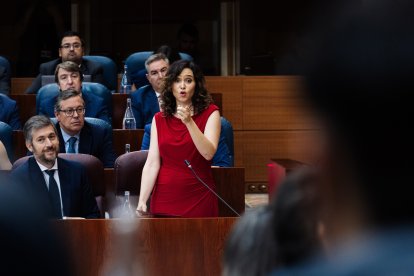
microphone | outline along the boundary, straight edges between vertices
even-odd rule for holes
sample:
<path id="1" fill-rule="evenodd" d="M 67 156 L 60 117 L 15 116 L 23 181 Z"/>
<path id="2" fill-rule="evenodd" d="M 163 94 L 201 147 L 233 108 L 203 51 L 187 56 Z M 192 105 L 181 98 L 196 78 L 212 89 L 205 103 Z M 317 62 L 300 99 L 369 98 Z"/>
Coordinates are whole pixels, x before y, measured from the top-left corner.
<path id="1" fill-rule="evenodd" d="M 240 214 L 235 210 L 222 198 L 212 189 L 199 177 L 192 167 L 189 161 L 188 160 L 184 160 L 184 161 L 187 166 L 192 172 L 194 175 L 198 180 L 200 182 L 211 192 L 219 199 L 234 213 L 239 217 L 240 217 Z"/>

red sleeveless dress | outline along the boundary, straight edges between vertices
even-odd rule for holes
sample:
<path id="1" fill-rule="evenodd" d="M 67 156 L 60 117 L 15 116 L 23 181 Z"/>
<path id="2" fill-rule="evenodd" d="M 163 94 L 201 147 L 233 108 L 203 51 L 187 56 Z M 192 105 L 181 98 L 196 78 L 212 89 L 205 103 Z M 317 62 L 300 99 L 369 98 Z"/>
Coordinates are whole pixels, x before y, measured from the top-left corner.
<path id="1" fill-rule="evenodd" d="M 218 204 L 216 196 L 203 185 L 194 175 L 184 162 L 188 160 L 199 177 L 210 187 L 216 192 L 216 189 L 212 173 L 211 165 L 211 161 L 207 161 L 197 150 L 185 125 L 177 117 L 163 117 L 162 111 L 155 115 L 158 138 L 158 143 L 161 160 L 160 170 L 152 193 L 150 210 L 152 214 L 163 216 L 192 217 L 214 217 L 218 216 Z M 210 105 L 208 108 L 192 117 L 203 134 L 208 119 L 212 112 L 219 109 L 216 105 Z"/>

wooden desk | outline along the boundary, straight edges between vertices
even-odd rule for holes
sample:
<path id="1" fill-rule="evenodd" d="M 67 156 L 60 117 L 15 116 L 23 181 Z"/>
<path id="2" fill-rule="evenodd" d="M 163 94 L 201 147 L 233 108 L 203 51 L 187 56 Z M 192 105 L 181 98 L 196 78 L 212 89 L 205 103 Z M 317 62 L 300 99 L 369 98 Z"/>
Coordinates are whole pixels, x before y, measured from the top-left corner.
<path id="1" fill-rule="evenodd" d="M 245 185 L 244 180 L 245 169 L 241 167 L 232 167 L 228 168 L 212 168 L 214 178 L 216 185 L 216 192 L 221 197 L 234 209 L 240 214 L 244 213 L 245 209 Z M 106 188 L 105 197 L 106 197 L 105 201 L 110 212 L 112 211 L 111 209 L 122 203 L 122 198 L 117 195 L 123 195 L 123 191 L 118 191 L 115 181 L 115 173 L 113 168 L 105 168 L 104 172 L 105 174 L 105 182 Z M 140 179 L 134 179 L 137 185 L 131 186 L 130 184 L 131 201 L 133 206 L 137 206 L 140 183 Z M 236 216 L 226 205 L 219 200 L 219 217 L 231 217 Z"/>
<path id="2" fill-rule="evenodd" d="M 136 151 L 141 149 L 142 140 L 144 133 L 144 129 L 125 130 L 123 129 L 113 129 L 113 147 L 116 154 L 118 156 L 124 153 L 125 153 L 125 144 L 130 144 L 131 148 L 130 147 L 130 151 Z"/>
<path id="3" fill-rule="evenodd" d="M 19 116 L 21 121 L 22 127 L 26 121 L 31 117 L 35 115 L 36 115 L 36 95 L 34 94 L 11 94 L 10 97 L 11 98 L 17 102 L 17 104 L 19 111 Z"/>
<path id="4" fill-rule="evenodd" d="M 151 276 L 178 275 L 220 275 L 223 250 L 229 233 L 237 218 L 172 219 L 149 218 L 147 219 L 136 219 L 137 228 L 129 233 L 120 233 L 121 221 L 112 219 L 108 220 L 66 220 L 54 221 L 53 224 L 57 231 L 68 244 L 68 250 L 72 258 L 75 271 L 74 275 L 116 275 L 109 273 L 104 273 L 106 267 L 114 268 L 117 264 L 128 270 L 132 268 L 130 275 L 147 275 Z M 132 266 L 139 265 L 138 269 Z"/>

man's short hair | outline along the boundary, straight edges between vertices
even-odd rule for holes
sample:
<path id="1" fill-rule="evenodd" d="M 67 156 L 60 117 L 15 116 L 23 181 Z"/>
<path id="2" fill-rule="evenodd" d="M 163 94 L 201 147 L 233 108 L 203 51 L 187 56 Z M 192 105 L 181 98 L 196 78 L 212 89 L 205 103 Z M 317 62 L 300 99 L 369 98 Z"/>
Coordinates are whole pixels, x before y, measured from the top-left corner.
<path id="1" fill-rule="evenodd" d="M 63 69 L 69 72 L 78 72 L 80 76 L 80 80 L 83 81 L 84 77 L 79 66 L 79 65 L 72 61 L 66 61 L 57 65 L 55 71 L 55 81 L 57 84 L 59 83 L 58 74 L 59 69 Z"/>
<path id="2" fill-rule="evenodd" d="M 34 129 L 35 130 L 41 129 L 50 126 L 52 126 L 56 135 L 57 135 L 57 131 L 55 126 L 51 120 L 47 117 L 43 115 L 35 115 L 28 119 L 28 121 L 24 124 L 23 129 L 24 136 L 26 142 L 31 143 L 32 141 L 32 137 Z"/>
<path id="3" fill-rule="evenodd" d="M 149 72 L 149 68 L 148 68 L 150 64 L 154 62 L 160 60 L 164 60 L 168 65 L 169 63 L 169 61 L 167 57 L 162 53 L 156 53 L 158 54 L 154 54 L 149 57 L 148 58 L 145 62 L 145 67 L 147 72 Z"/>
<path id="4" fill-rule="evenodd" d="M 82 95 L 80 92 L 73 89 L 69 89 L 60 92 L 56 100 L 56 102 L 54 108 L 55 112 L 57 112 L 61 110 L 61 109 L 60 105 L 62 101 L 66 100 L 73 97 L 80 96 L 83 102 L 84 102 Z"/>
<path id="5" fill-rule="evenodd" d="M 64 32 L 61 37 L 59 43 L 59 47 L 62 42 L 63 38 L 67 37 L 71 37 L 75 36 L 79 37 L 80 41 L 81 39 L 82 48 L 86 47 L 85 46 L 85 42 L 83 38 L 81 37 L 80 33 L 75 31 L 70 30 L 65 32 Z"/>

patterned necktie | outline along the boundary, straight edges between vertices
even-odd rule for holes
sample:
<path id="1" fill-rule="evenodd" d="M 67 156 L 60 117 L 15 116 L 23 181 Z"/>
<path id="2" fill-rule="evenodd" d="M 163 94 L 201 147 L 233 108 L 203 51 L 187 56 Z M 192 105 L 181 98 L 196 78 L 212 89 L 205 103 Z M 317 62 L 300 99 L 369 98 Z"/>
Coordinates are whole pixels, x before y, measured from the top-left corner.
<path id="1" fill-rule="evenodd" d="M 48 170 L 44 171 L 49 175 L 49 197 L 51 205 L 53 217 L 56 218 L 60 219 L 62 218 L 62 214 L 60 196 L 59 190 L 56 182 L 54 178 L 54 174 L 55 170 L 53 168 L 52 170 Z"/>
<path id="2" fill-rule="evenodd" d="M 69 144 L 67 153 L 76 153 L 75 148 L 75 144 L 77 140 L 77 138 L 76 137 L 72 137 L 68 140 Z"/>

